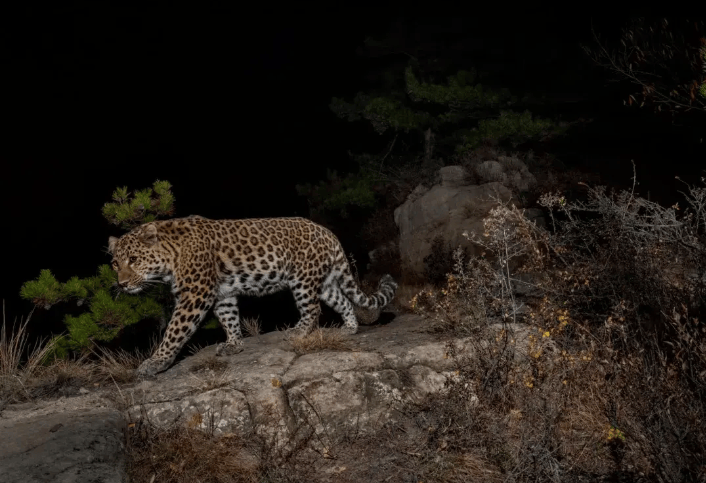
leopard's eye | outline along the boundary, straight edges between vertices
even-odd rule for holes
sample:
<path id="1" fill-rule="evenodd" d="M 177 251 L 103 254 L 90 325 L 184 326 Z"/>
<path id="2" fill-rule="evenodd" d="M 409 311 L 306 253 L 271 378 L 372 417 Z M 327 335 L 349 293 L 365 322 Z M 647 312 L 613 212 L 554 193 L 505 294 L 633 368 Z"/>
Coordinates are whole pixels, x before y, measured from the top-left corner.
<path id="1" fill-rule="evenodd" d="M 129 262 L 132 263 L 133 263 L 137 261 L 137 257 L 136 256 L 133 256 L 129 257 Z"/>

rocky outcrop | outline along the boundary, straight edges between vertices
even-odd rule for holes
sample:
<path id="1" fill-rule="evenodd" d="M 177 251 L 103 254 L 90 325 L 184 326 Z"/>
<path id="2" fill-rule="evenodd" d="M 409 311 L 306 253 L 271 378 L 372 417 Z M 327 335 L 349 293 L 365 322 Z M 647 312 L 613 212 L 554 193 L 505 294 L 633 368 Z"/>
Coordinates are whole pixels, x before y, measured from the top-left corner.
<path id="1" fill-rule="evenodd" d="M 465 232 L 483 236 L 483 221 L 492 208 L 500 202 L 509 202 L 512 198 L 512 192 L 508 186 L 524 191 L 536 181 L 524 164 L 514 158 L 503 159 L 504 163 L 497 161 L 486 161 L 476 166 L 476 178 L 491 181 L 475 185 L 470 184 L 471 177 L 462 166 L 447 166 L 440 169 L 441 183 L 428 189 L 421 185 L 412 192 L 404 203 L 395 210 L 394 218 L 400 232 L 399 247 L 400 258 L 404 269 L 421 279 L 425 274 L 424 259 L 431 253 L 433 240 L 440 235 L 445 245 L 454 248 L 460 246 L 466 249 L 470 256 L 480 255 L 481 250 L 461 234 Z M 539 212 L 531 215 L 537 217 Z"/>
<path id="2" fill-rule="evenodd" d="M 118 387 L 82 388 L 78 396 L 7 406 L 1 414 L 0 426 L 11 442 L 0 448 L 0 474 L 3 482 L 60 481 L 94 481 L 121 482 L 125 476 L 124 428 L 144 417 L 155 425 L 187 424 L 217 434 L 249 435 L 253 431 L 286 443 L 302 434 L 317 434 L 312 440 L 325 445 L 326 438 L 339 437 L 348 431 L 365 432 L 377 430 L 381 424 L 394 418 L 400 403 L 442 389 L 452 370 L 452 361 L 446 354 L 447 339 L 425 332 L 426 321 L 415 315 L 399 315 L 387 324 L 360 326 L 358 334 L 348 337 L 353 350 L 320 352 L 298 355 L 280 331 L 247 338 L 244 351 L 231 357 L 215 357 L 215 345 L 186 358 L 155 378 Z M 461 339 L 454 342 L 462 353 L 468 341 Z M 79 473 L 94 479 L 77 479 Z M 384 321 L 395 316 L 386 312 Z"/>
<path id="3" fill-rule="evenodd" d="M 422 278 L 424 274 L 424 258 L 431 253 L 432 243 L 435 237 L 441 236 L 447 246 L 456 247 L 460 245 L 468 250 L 470 255 L 480 255 L 478 248 L 461 235 L 465 232 L 483 235 L 483 220 L 497 203 L 492 197 L 505 201 L 511 200 L 511 192 L 500 183 L 494 182 L 481 185 L 461 186 L 445 186 L 442 182 L 415 199 L 408 200 L 394 211 L 395 220 L 400 232 L 399 250 L 402 263 L 405 269 Z"/>
<path id="4" fill-rule="evenodd" d="M 429 322 L 416 315 L 395 316 L 389 323 L 359 327 L 359 334 L 348 337 L 353 350 L 327 351 L 298 355 L 280 331 L 247 338 L 244 351 L 230 357 L 216 357 L 214 344 L 186 358 L 154 379 L 120 386 L 82 389 L 77 396 L 8 406 L 1 412 L 0 423 L 7 444 L 0 446 L 0 479 L 3 483 L 51 481 L 68 482 L 88 481 L 123 482 L 125 477 L 124 429 L 145 418 L 155 426 L 187 425 L 220 435 L 238 434 L 247 438 L 254 432 L 285 446 L 303 437 L 323 455 L 328 444 L 347 435 L 375 432 L 386 422 L 395 420 L 405 402 L 416 401 L 430 393 L 443 391 L 447 380 L 454 377 L 455 361 L 448 353 L 449 344 L 453 344 L 457 355 L 472 355 L 475 346 L 486 343 L 476 337 L 455 339 L 427 332 Z M 518 345 L 528 346 L 528 328 L 497 325 L 490 331 L 512 330 Z M 385 321 L 395 314 L 383 313 Z"/>
<path id="5" fill-rule="evenodd" d="M 199 426 L 217 433 L 245 433 L 254 430 L 285 440 L 304 428 L 322 435 L 337 435 L 355 426 L 357 432 L 371 431 L 394 416 L 394 407 L 406 399 L 441 390 L 453 363 L 445 354 L 445 340 L 420 331 L 426 323 L 416 315 L 402 315 L 386 325 L 362 326 L 358 334 L 349 339 L 356 347 L 351 351 L 324 351 L 298 356 L 278 331 L 248 339 L 244 352 L 225 358 L 215 358 L 215 347 L 209 347 L 149 381 L 145 381 L 123 391 L 135 404 L 127 410 L 131 418 L 147 417 L 156 424 L 169 424 L 179 417 L 189 420 L 196 414 L 200 415 Z M 216 370 L 210 368 L 214 362 L 223 361 L 224 366 Z"/>
<path id="6" fill-rule="evenodd" d="M 529 190 L 532 186 L 536 184 L 536 178 L 529 171 L 526 165 L 516 157 L 512 156 L 498 156 L 497 160 L 486 160 L 475 165 L 473 169 L 478 178 L 482 182 L 498 182 L 509 188 L 520 192 Z"/>

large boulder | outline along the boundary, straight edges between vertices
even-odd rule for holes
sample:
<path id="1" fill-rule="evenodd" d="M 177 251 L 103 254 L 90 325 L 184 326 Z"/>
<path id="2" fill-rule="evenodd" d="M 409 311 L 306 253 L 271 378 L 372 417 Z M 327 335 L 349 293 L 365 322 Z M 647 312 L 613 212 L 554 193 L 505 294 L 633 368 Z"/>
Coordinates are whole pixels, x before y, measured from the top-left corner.
<path id="1" fill-rule="evenodd" d="M 469 183 L 469 176 L 465 169 L 461 166 L 447 166 L 441 168 L 439 171 L 441 179 L 441 185 L 445 187 L 452 188 L 468 185 Z"/>
<path id="2" fill-rule="evenodd" d="M 434 238 L 441 236 L 445 246 L 450 248 L 463 247 L 470 256 L 480 255 L 482 249 L 468 240 L 462 233 L 482 235 L 484 230 L 483 221 L 491 210 L 501 202 L 516 201 L 513 195 L 526 191 L 536 184 L 536 180 L 521 160 L 514 156 L 497 156 L 497 160 L 488 160 L 471 164 L 471 174 L 462 166 L 446 166 L 439 170 L 441 183 L 430 189 L 422 185 L 417 186 L 402 205 L 395 210 L 394 218 L 400 232 L 399 254 L 403 269 L 407 274 L 419 279 L 425 278 L 425 258 L 431 254 Z M 544 226 L 541 210 L 526 210 L 525 215 L 534 222 Z"/>
<path id="3" fill-rule="evenodd" d="M 525 163 L 514 156 L 498 156 L 496 160 L 486 160 L 475 165 L 474 169 L 478 179 L 482 182 L 491 182 L 496 181 L 513 190 L 520 192 L 526 191 L 536 184 L 536 178 L 528 169 Z"/>
<path id="4" fill-rule="evenodd" d="M 379 424 L 394 417 L 394 407 L 409 398 L 441 390 L 453 367 L 453 360 L 444 357 L 446 340 L 418 331 L 428 323 L 416 315 L 402 315 L 385 325 L 361 326 L 358 333 L 350 339 L 355 345 L 354 351 L 324 351 L 298 356 L 278 331 L 246 339 L 245 351 L 222 360 L 224 365 L 219 376 L 209 374 L 208 360 L 213 358 L 215 347 L 208 347 L 197 354 L 177 364 L 156 378 L 123 390 L 136 404 L 127 410 L 131 418 L 139 418 L 144 414 L 154 423 L 168 425 L 179 417 L 185 421 L 193 420 L 194 414 L 211 415 L 202 419 L 198 427 L 220 434 L 232 433 L 246 435 L 252 430 L 286 442 L 303 424 L 322 435 L 341 435 L 352 428 L 363 432 L 374 431 Z M 217 384 L 209 382 L 210 378 L 218 378 L 226 386 L 203 390 Z M 466 339 L 456 341 L 461 352 L 466 345 Z M 203 384 L 202 388 L 195 384 L 196 373 Z"/>
<path id="5" fill-rule="evenodd" d="M 462 180 L 467 179 L 460 166 L 452 166 L 441 169 L 442 183 L 427 190 L 419 186 L 402 205 L 395 210 L 394 218 L 400 232 L 399 250 L 404 269 L 420 277 L 424 277 L 424 258 L 431 253 L 434 237 L 441 236 L 447 246 L 456 247 L 460 245 L 466 249 L 470 255 L 479 255 L 482 250 L 462 235 L 465 231 L 482 236 L 484 219 L 492 208 L 498 205 L 498 201 L 507 202 L 511 200 L 512 192 L 500 182 L 491 182 L 479 185 L 461 185 Z"/>

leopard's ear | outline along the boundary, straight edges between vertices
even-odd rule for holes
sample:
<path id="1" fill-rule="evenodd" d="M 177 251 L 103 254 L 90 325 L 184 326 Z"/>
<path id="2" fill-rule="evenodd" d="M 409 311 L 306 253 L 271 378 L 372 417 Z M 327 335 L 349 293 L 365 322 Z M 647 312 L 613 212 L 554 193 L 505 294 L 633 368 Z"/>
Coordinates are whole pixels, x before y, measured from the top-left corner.
<path id="1" fill-rule="evenodd" d="M 118 239 L 119 238 L 114 237 L 110 236 L 112 237 L 109 237 L 109 243 L 108 248 L 110 253 L 113 254 L 115 253 L 116 243 L 117 245 Z"/>
<path id="2" fill-rule="evenodd" d="M 154 246 L 158 241 L 156 224 L 150 223 L 147 224 L 142 226 L 140 233 L 140 240 L 145 244 L 149 246 Z"/>

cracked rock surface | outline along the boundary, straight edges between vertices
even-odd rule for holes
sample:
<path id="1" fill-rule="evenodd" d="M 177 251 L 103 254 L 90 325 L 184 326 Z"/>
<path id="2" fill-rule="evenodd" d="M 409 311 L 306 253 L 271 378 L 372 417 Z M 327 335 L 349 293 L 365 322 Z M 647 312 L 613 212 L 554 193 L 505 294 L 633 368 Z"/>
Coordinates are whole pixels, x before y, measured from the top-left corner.
<path id="1" fill-rule="evenodd" d="M 123 391 L 131 403 L 127 412 L 131 420 L 145 416 L 155 423 L 167 425 L 179 417 L 190 420 L 195 414 L 201 428 L 219 433 L 245 433 L 253 430 L 276 434 L 285 439 L 303 424 L 330 435 L 354 427 L 359 431 L 371 430 L 393 417 L 395 406 L 406 398 L 419 397 L 442 388 L 452 366 L 452 360 L 446 355 L 445 340 L 423 330 L 427 323 L 416 315 L 400 315 L 385 325 L 360 326 L 358 334 L 349 337 L 353 351 L 326 351 L 297 355 L 279 331 L 245 339 L 245 350 L 235 355 L 221 358 L 215 356 L 216 346 L 210 346 L 178 363 L 152 380 L 143 381 Z M 464 340 L 456 340 L 458 347 L 463 350 Z"/>
<path id="2" fill-rule="evenodd" d="M 102 481 L 122 481 L 124 464 L 124 426 L 145 417 L 157 425 L 188 423 L 217 434 L 246 434 L 255 431 L 287 440 L 303 427 L 329 438 L 353 429 L 359 432 L 372 431 L 393 418 L 400 403 L 442 389 L 453 368 L 453 361 L 446 353 L 447 339 L 423 331 L 428 323 L 416 315 L 404 314 L 385 324 L 361 326 L 357 335 L 349 336 L 352 351 L 327 351 L 298 355 L 281 332 L 272 332 L 245 339 L 245 348 L 241 353 L 226 357 L 215 357 L 216 345 L 209 346 L 179 362 L 155 378 L 115 388 L 98 388 L 76 397 L 7 406 L 0 418 L 4 434 L 11 435 L 13 444 L 0 448 L 0 471 L 5 481 L 94 481 L 71 479 L 75 471 L 107 466 Z M 25 466 L 36 463 L 33 471 L 59 476 L 51 478 L 20 477 L 21 474 L 33 475 Z M 455 339 L 458 353 L 469 351 L 467 339 Z M 58 431 L 49 431 L 61 423 Z"/>

